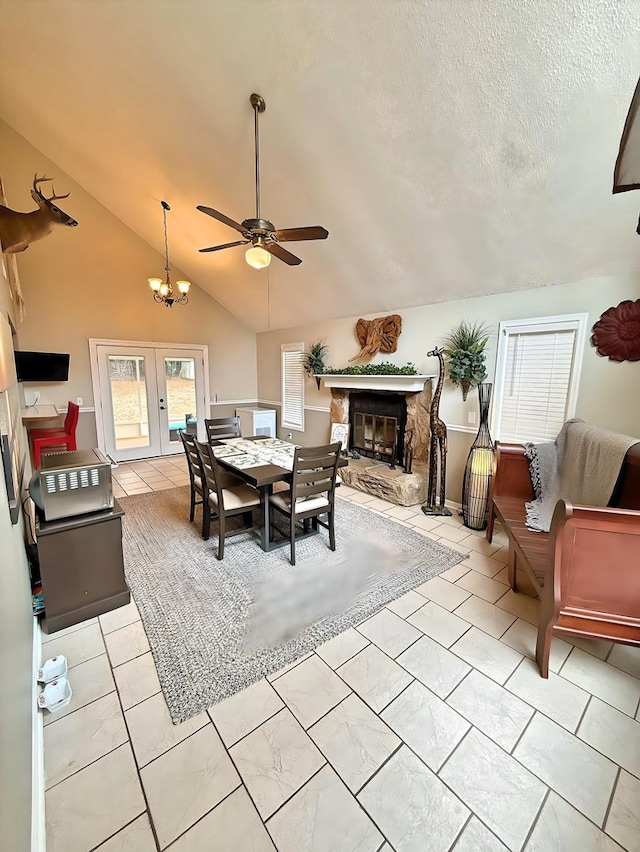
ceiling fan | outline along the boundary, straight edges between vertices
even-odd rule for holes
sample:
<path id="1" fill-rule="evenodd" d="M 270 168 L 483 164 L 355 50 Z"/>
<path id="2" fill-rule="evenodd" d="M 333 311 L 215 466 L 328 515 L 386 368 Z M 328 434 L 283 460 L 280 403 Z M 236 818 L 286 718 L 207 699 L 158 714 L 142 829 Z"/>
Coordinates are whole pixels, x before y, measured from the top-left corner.
<path id="1" fill-rule="evenodd" d="M 313 226 L 296 228 L 278 229 L 268 220 L 261 218 L 260 211 L 260 176 L 258 114 L 265 111 L 266 105 L 261 95 L 253 93 L 250 97 L 250 102 L 254 112 L 255 170 L 256 200 L 256 218 L 248 218 L 239 223 L 211 207 L 200 205 L 196 208 L 241 233 L 244 239 L 228 243 L 200 249 L 199 252 L 210 252 L 243 245 L 252 244 L 245 254 L 248 264 L 258 269 L 270 265 L 271 254 L 289 265 L 298 265 L 303 261 L 279 244 L 283 242 L 324 239 L 328 238 L 328 232 L 323 226 Z"/>

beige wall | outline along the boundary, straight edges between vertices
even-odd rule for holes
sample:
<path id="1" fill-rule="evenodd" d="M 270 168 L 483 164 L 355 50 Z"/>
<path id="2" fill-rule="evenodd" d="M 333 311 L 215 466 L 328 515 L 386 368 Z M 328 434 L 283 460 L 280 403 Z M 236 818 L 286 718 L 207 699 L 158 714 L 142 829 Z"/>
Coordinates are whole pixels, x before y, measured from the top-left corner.
<path id="1" fill-rule="evenodd" d="M 411 361 L 421 373 L 437 375 L 437 359 L 426 357 L 426 352 L 443 342 L 444 338 L 461 319 L 484 321 L 494 330 L 487 349 L 488 382 L 493 380 L 497 342 L 497 329 L 499 321 L 582 312 L 589 313 L 589 329 L 603 311 L 625 299 L 640 299 L 639 276 L 593 279 L 521 292 L 427 305 L 401 311 L 403 328 L 396 354 L 377 356 L 374 361 L 389 360 L 398 365 Z M 598 356 L 586 339 L 576 415 L 598 426 L 640 436 L 640 396 L 636 393 L 638 365 L 633 363 L 616 364 Z M 280 401 L 280 344 L 304 341 L 305 347 L 324 337 L 329 348 L 327 362 L 335 366 L 343 366 L 359 349 L 353 330 L 357 316 L 290 329 L 258 334 L 258 395 L 263 403 Z M 478 411 L 477 393 L 471 391 L 467 401 L 463 403 L 461 391 L 446 380 L 439 413 L 449 428 L 449 446 L 447 476 L 447 497 L 460 501 L 461 476 L 467 453 L 477 427 L 468 426 L 468 413 Z M 318 418 L 327 420 L 331 393 L 323 387 L 318 391 L 314 380 L 305 380 L 305 405 L 313 409 L 305 411 L 305 420 L 314 435 L 310 441 L 306 425 L 304 437 L 306 444 L 316 440 L 320 430 Z M 390 297 L 388 313 L 394 313 L 393 303 Z M 319 407 L 326 410 L 322 412 L 313 411 Z"/>
<path id="2" fill-rule="evenodd" d="M 56 192 L 72 192 L 60 205 L 80 223 L 76 228 L 56 226 L 52 232 L 17 257 L 27 312 L 18 330 L 19 344 L 22 349 L 71 352 L 69 382 L 26 387 L 41 390 L 42 399 L 65 409 L 67 401 L 82 396 L 85 406 L 93 406 L 87 338 L 206 344 L 209 348 L 211 401 L 256 399 L 256 372 L 255 335 L 194 283 L 189 294 L 190 304 L 169 309 L 153 302 L 146 278 L 153 276 L 163 277 L 164 257 L 149 246 L 48 159 L 5 124 L 0 122 L 1 173 L 9 206 L 22 212 L 35 209 L 29 193 L 35 171 L 55 178 Z M 87 441 L 95 440 L 92 413 L 82 414 L 79 435 Z M 162 240 L 162 212 L 158 198 L 158 241 Z M 169 247 L 171 251 L 171 229 L 180 225 L 168 219 Z M 172 265 L 173 280 L 187 277 Z"/>
<path id="3" fill-rule="evenodd" d="M 0 546 L 2 553 L 0 560 L 0 670 L 2 674 L 2 709 L 0 713 L 0 849 L 21 852 L 30 849 L 32 797 L 32 737 L 34 672 L 33 663 L 33 642 L 34 620 L 32 614 L 30 581 L 24 545 L 22 515 L 15 526 L 11 524 L 4 476 L 0 472 Z M 0 269 L 0 311 L 6 317 L 10 312 L 6 280 Z"/>

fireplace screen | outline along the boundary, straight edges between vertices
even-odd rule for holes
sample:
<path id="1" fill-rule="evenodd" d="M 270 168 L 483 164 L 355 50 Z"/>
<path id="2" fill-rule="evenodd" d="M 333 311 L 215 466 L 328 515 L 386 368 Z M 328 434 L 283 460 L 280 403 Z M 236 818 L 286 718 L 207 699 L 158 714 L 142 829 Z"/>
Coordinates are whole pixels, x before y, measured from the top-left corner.
<path id="1" fill-rule="evenodd" d="M 352 448 L 371 455 L 375 458 L 380 458 L 390 461 L 393 466 L 395 460 L 399 425 L 397 417 L 384 416 L 362 413 L 354 413 L 353 419 L 354 423 Z"/>
<path id="2" fill-rule="evenodd" d="M 351 425 L 350 448 L 364 455 L 390 463 L 392 467 L 397 463 L 402 464 L 404 435 L 406 424 L 406 402 L 403 395 L 370 392 L 350 395 L 349 419 Z"/>

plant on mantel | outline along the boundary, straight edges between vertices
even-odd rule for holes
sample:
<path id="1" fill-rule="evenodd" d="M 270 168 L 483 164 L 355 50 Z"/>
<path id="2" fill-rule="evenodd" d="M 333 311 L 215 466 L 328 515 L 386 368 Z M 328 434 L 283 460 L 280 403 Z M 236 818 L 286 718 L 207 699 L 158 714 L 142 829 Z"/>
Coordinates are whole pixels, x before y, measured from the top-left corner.
<path id="1" fill-rule="evenodd" d="M 376 376 L 399 375 L 419 375 L 414 363 L 409 362 L 401 367 L 388 362 L 380 362 L 382 363 L 342 367 L 340 368 L 328 367 L 323 370 L 325 375 L 372 375 Z"/>
<path id="2" fill-rule="evenodd" d="M 477 322 L 473 324 L 463 319 L 450 333 L 446 339 L 444 353 L 449 370 L 449 377 L 454 385 L 460 385 L 462 389 L 463 400 L 466 400 L 469 389 L 478 385 L 487 377 L 485 348 L 489 338 L 489 329 L 482 323 Z"/>

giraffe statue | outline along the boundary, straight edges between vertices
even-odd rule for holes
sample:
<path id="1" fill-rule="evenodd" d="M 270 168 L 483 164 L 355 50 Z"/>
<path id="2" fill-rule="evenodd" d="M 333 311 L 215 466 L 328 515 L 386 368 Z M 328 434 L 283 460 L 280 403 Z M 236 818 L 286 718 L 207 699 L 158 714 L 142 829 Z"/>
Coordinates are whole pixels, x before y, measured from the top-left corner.
<path id="1" fill-rule="evenodd" d="M 428 488 L 426 504 L 422 506 L 422 512 L 428 515 L 449 516 L 453 513 L 445 505 L 446 462 L 447 448 L 447 429 L 444 421 L 440 419 L 438 412 L 444 377 L 444 367 L 443 348 L 435 348 L 427 353 L 427 357 L 437 357 L 439 362 L 439 375 L 436 389 L 433 395 L 430 412 L 430 448 Z M 436 498 L 438 475 L 440 480 L 439 485 L 439 503 L 436 504 Z"/>

